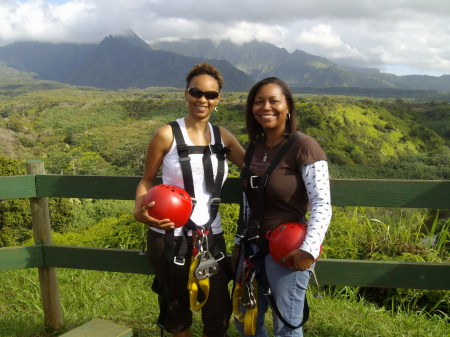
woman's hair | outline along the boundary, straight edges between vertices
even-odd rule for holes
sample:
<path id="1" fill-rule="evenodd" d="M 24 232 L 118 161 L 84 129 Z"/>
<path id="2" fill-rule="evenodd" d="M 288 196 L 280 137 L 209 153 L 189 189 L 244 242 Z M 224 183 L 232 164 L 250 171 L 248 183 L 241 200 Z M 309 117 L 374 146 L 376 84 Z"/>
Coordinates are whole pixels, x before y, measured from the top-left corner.
<path id="1" fill-rule="evenodd" d="M 204 64 L 198 64 L 191 69 L 188 74 L 186 78 L 186 89 L 187 89 L 191 80 L 195 77 L 199 75 L 203 75 L 204 74 L 209 75 L 214 78 L 217 82 L 219 87 L 219 92 L 220 92 L 223 86 L 224 82 L 221 74 L 219 70 L 215 67 L 214 66 L 207 63 L 202 63 Z"/>
<path id="2" fill-rule="evenodd" d="M 288 137 L 297 131 L 297 127 L 295 105 L 291 91 L 286 83 L 280 79 L 275 77 L 268 77 L 256 83 L 250 90 L 247 98 L 246 109 L 246 127 L 249 137 L 250 144 L 251 143 L 258 140 L 262 140 L 265 135 L 264 129 L 261 126 L 256 120 L 253 114 L 253 106 L 257 92 L 262 87 L 269 84 L 275 84 L 279 86 L 286 99 L 290 116 L 290 117 L 286 119 L 285 132 L 285 136 Z"/>

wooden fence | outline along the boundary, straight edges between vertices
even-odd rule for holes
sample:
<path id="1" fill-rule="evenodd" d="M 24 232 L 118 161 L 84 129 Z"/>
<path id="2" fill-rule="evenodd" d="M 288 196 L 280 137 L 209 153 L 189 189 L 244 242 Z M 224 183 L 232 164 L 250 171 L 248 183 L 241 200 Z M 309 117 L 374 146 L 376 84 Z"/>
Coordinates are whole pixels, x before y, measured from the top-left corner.
<path id="1" fill-rule="evenodd" d="M 106 176 L 48 175 L 44 173 L 43 161 L 27 162 L 27 175 L 0 177 L 0 200 L 26 198 L 30 199 L 35 245 L 23 247 L 8 247 L 0 248 L 0 271 L 27 268 L 38 268 L 45 323 L 49 329 L 60 329 L 63 325 L 56 273 L 56 268 L 67 268 L 147 274 L 153 273 L 146 257 L 138 250 L 91 248 L 53 245 L 51 241 L 48 197 L 134 200 L 135 189 L 141 177 Z M 331 259 L 320 259 L 316 265 L 316 274 L 322 285 L 342 285 L 368 287 L 430 289 L 450 289 L 450 263 L 425 263 L 382 261 L 370 261 Z M 354 206 L 450 209 L 450 181 L 382 180 L 345 180 L 331 180 L 332 206 Z M 222 194 L 222 203 L 239 203 L 240 183 L 238 178 L 229 178 L 225 183 Z"/>

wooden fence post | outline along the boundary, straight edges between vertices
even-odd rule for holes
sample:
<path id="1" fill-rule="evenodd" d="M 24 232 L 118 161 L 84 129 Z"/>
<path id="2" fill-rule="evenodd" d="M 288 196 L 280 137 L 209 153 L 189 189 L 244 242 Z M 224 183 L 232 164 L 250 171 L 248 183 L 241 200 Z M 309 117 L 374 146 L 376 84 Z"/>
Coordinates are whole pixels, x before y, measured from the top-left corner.
<path id="1" fill-rule="evenodd" d="M 55 267 L 42 267 L 38 269 L 43 307 L 45 326 L 50 329 L 57 330 L 63 328 L 63 322 L 61 306 Z M 48 203 L 48 198 L 30 198 L 32 221 L 34 240 L 36 244 L 51 244 L 51 236 L 50 221 Z M 38 174 L 44 174 L 44 163 L 40 160 L 31 160 L 26 163 L 27 173 L 31 175 Z"/>

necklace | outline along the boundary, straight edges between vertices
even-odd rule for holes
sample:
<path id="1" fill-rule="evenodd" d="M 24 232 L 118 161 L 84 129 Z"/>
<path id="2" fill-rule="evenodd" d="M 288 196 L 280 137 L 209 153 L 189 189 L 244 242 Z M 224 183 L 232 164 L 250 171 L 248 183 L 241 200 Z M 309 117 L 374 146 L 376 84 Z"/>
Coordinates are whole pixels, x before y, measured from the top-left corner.
<path id="1" fill-rule="evenodd" d="M 267 161 L 268 155 L 271 151 L 273 149 L 279 147 L 277 146 L 283 142 L 283 139 L 280 140 L 274 143 L 274 145 L 270 146 L 271 147 L 267 146 L 264 142 L 264 155 L 262 161 L 265 162 Z"/>
<path id="2" fill-rule="evenodd" d="M 264 150 L 263 162 L 266 162 L 267 160 L 268 152 L 270 152 L 271 148 L 272 147 L 268 147 L 266 146 L 265 145 Z"/>

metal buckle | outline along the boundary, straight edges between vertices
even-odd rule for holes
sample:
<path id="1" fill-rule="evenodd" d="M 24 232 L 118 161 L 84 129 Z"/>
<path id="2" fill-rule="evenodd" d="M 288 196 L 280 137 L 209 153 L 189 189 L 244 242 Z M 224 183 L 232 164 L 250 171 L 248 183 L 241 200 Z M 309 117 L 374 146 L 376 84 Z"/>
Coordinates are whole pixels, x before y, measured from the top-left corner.
<path id="1" fill-rule="evenodd" d="M 181 266 L 185 264 L 185 260 L 184 258 L 180 260 L 178 259 L 176 258 L 178 257 L 174 257 L 174 264 L 181 265 Z"/>
<path id="2" fill-rule="evenodd" d="M 267 175 L 262 175 L 264 176 L 250 176 L 250 187 L 253 188 L 263 188 L 265 187 L 267 183 L 268 177 Z M 259 181 L 255 182 L 254 179 L 259 179 Z"/>
<path id="3" fill-rule="evenodd" d="M 219 197 L 215 198 L 212 198 L 210 203 L 213 204 L 220 204 L 221 202 L 221 198 L 217 198 Z"/>
<path id="4" fill-rule="evenodd" d="M 260 186 L 254 186 L 253 179 L 256 178 L 260 178 L 257 176 L 250 176 L 250 187 L 252 188 L 256 188 Z"/>

